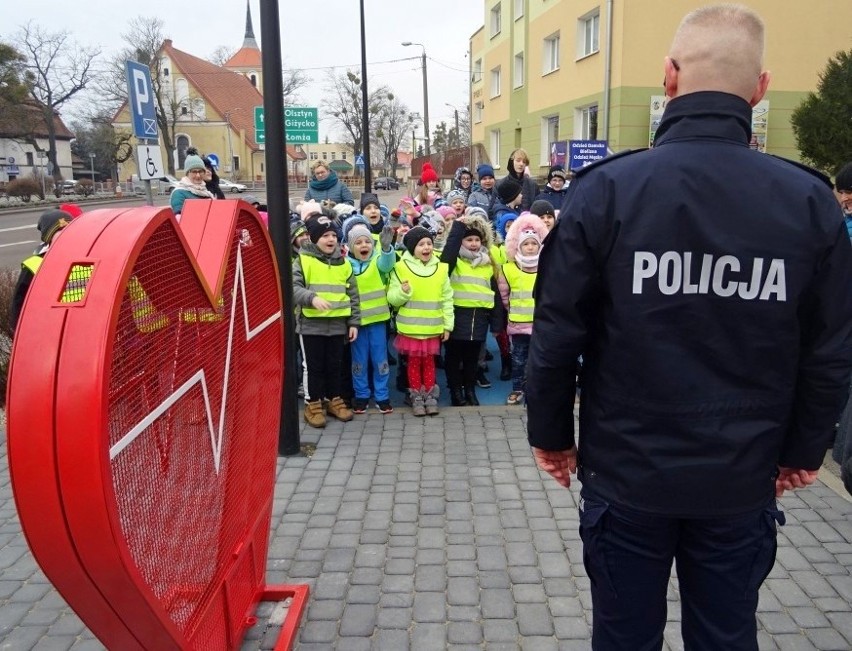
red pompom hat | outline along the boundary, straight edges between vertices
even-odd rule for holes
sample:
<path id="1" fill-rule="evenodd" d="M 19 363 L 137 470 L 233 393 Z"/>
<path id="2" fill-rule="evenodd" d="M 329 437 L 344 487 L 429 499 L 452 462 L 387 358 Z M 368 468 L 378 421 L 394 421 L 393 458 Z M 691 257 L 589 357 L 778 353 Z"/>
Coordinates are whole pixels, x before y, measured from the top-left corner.
<path id="1" fill-rule="evenodd" d="M 426 161 L 423 165 L 420 178 L 420 184 L 422 185 L 427 183 L 431 181 L 437 183 L 439 179 L 438 175 L 430 163 Z"/>

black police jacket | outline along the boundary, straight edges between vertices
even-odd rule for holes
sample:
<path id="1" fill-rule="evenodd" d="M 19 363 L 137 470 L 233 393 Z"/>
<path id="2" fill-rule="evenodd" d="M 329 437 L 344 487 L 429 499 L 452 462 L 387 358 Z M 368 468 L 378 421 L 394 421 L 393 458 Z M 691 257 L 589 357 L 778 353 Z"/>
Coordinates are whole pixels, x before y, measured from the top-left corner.
<path id="1" fill-rule="evenodd" d="M 840 209 L 823 176 L 749 148 L 751 109 L 743 99 L 723 93 L 700 92 L 673 99 L 668 105 L 653 149 L 614 157 L 584 169 L 570 186 L 559 221 L 545 242 L 540 260 L 527 387 L 529 443 L 545 450 L 565 450 L 575 443 L 572 412 L 575 360 L 584 355 L 579 430 L 579 476 L 585 487 L 606 501 L 653 513 L 689 516 L 734 514 L 758 508 L 772 499 L 777 466 L 819 469 L 848 390 L 852 352 L 852 253 Z"/>

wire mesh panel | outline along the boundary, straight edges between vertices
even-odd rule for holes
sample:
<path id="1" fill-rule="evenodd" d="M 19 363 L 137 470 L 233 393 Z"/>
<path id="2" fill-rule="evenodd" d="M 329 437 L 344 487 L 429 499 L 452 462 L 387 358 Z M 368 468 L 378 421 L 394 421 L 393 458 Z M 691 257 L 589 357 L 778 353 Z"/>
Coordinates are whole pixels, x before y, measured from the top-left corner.
<path id="1" fill-rule="evenodd" d="M 257 221 L 245 215 L 238 217 L 229 244 L 221 294 L 212 303 L 169 222 L 157 229 L 140 251 L 119 307 L 109 388 L 109 434 L 110 464 L 120 526 L 136 567 L 175 625 L 189 638 L 202 620 L 210 624 L 206 608 L 221 601 L 217 594 L 226 578 L 232 575 L 227 602 L 232 630 L 251 604 L 258 586 L 243 577 L 255 575 L 254 556 L 248 554 L 245 568 L 232 565 L 268 505 L 274 468 L 277 431 L 277 405 L 280 388 L 282 341 L 277 281 L 269 247 Z M 204 630 L 205 645 L 210 643 L 210 630 Z M 226 648 L 228 640 L 219 640 L 218 648 Z"/>
<path id="2" fill-rule="evenodd" d="M 293 622 L 301 616 L 307 591 L 286 586 L 274 589 L 264 583 L 278 432 L 283 350 L 280 294 L 272 247 L 256 213 L 241 201 L 188 201 L 179 226 L 168 208 L 97 209 L 76 220 L 51 250 L 32 283 L 20 320 L 11 361 L 8 400 L 9 466 L 21 523 L 36 560 L 66 600 L 107 647 L 127 651 L 237 648 L 255 604 L 261 599 L 298 597 Z"/>

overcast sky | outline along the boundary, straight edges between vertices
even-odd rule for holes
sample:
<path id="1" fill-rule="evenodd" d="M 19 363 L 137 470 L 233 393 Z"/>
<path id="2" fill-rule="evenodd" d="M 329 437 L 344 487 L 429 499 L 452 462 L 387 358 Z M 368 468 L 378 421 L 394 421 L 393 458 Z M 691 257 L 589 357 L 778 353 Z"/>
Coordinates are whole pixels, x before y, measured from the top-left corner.
<path id="1" fill-rule="evenodd" d="M 467 102 L 468 54 L 469 36 L 482 26 L 484 13 L 482 0 L 364 0 L 365 10 L 369 91 L 383 84 L 389 86 L 411 111 L 423 112 L 421 47 L 400 45 L 404 41 L 420 42 L 426 47 L 431 130 L 442 120 L 452 127 L 454 110 L 445 104 L 452 103 L 461 110 Z M 80 3 L 51 0 L 19 0 L 5 10 L 0 40 L 13 40 L 22 24 L 31 21 L 50 31 L 68 30 L 73 41 L 83 46 L 99 46 L 104 54 L 98 67 L 103 69 L 107 57 L 123 48 L 121 34 L 127 30 L 128 21 L 136 16 L 155 16 L 164 20 L 166 33 L 176 48 L 207 59 L 219 45 L 240 48 L 245 32 L 245 0 L 212 0 L 190 3 L 168 0 L 148 0 L 138 3 L 116 3 L 110 0 L 90 0 Z M 319 106 L 321 120 L 323 88 L 328 68 L 335 67 L 339 73 L 352 66 L 360 72 L 360 5 L 358 0 L 279 1 L 283 67 L 304 69 L 312 84 L 300 92 L 303 106 Z M 259 0 L 250 0 L 255 35 L 262 49 Z M 321 121 L 320 136 L 334 136 L 332 122 Z"/>

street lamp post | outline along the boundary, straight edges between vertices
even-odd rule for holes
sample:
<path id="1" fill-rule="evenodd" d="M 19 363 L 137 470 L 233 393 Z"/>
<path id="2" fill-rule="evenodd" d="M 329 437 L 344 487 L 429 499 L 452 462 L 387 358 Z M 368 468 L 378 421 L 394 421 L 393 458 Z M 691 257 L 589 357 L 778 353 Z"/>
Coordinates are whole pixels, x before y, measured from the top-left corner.
<path id="1" fill-rule="evenodd" d="M 96 156 L 95 152 L 89 154 L 91 164 L 90 167 L 92 179 L 93 187 L 93 191 L 94 193 L 95 177 L 94 160 Z"/>
<path id="2" fill-rule="evenodd" d="M 427 156 L 431 154 L 430 138 L 429 121 L 427 67 L 427 62 L 425 48 L 424 44 L 405 41 L 401 43 L 404 46 L 419 45 L 422 49 L 422 67 L 423 85 L 424 107 L 425 150 Z"/>

